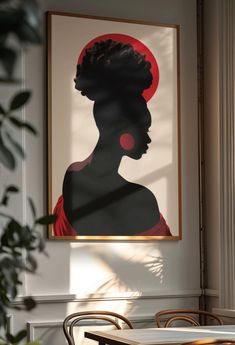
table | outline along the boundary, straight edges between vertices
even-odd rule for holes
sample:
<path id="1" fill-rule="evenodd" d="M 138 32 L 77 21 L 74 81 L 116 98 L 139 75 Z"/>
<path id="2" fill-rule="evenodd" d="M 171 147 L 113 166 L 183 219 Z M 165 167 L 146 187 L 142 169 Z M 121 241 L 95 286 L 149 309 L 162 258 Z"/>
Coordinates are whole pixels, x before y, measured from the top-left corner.
<path id="1" fill-rule="evenodd" d="M 93 331 L 85 332 L 85 337 L 94 340 L 98 341 L 100 345 L 102 344 L 115 345 L 164 345 L 168 344 L 173 345 L 200 339 L 212 338 L 221 339 L 235 339 L 235 325 L 227 325 L 223 326 L 207 326 L 193 327 L 161 328 L 132 329 L 106 331 Z"/>

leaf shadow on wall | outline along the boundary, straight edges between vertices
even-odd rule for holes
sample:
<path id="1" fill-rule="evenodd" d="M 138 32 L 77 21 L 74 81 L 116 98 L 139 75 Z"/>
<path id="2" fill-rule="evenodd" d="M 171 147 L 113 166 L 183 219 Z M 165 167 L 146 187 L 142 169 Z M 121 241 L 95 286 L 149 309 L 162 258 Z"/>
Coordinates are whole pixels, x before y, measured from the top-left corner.
<path id="1" fill-rule="evenodd" d="M 141 243 L 104 243 L 99 243 L 95 244 L 73 244 L 71 251 L 73 266 L 70 273 L 72 282 L 74 276 L 79 284 L 80 276 L 82 281 L 90 279 L 90 286 L 87 286 L 87 290 L 86 299 L 74 304 L 68 312 L 69 313 L 84 309 L 113 309 L 112 305 L 108 303 L 112 300 L 116 300 L 118 304 L 114 305 L 115 310 L 126 315 L 130 313 L 135 300 L 145 297 L 163 283 L 163 274 L 164 260 L 160 253 L 155 247 Z M 76 292 L 74 284 L 71 292 L 76 294 L 78 299 L 80 295 L 79 286 Z M 82 276 L 86 275 L 85 280 Z"/>

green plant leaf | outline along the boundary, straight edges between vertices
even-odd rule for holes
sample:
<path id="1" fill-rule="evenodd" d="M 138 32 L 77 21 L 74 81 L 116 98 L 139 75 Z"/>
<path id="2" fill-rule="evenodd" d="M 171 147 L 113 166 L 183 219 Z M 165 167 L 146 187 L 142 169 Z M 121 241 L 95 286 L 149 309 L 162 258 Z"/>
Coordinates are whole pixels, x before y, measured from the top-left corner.
<path id="1" fill-rule="evenodd" d="M 27 336 L 27 332 L 26 330 L 22 330 L 20 331 L 15 335 L 15 339 L 16 343 L 18 343 L 22 340 Z"/>
<path id="2" fill-rule="evenodd" d="M 23 299 L 23 302 L 26 309 L 28 311 L 33 310 L 31 309 L 35 308 L 36 304 L 35 300 L 31 297 L 27 297 Z"/>
<path id="3" fill-rule="evenodd" d="M 19 192 L 19 188 L 17 186 L 13 185 L 9 185 L 9 187 L 8 185 L 5 191 L 7 193 L 15 193 Z"/>
<path id="4" fill-rule="evenodd" d="M 42 19 L 42 12 L 38 1 L 36 0 L 31 0 L 29 1 L 21 1 L 19 8 L 19 9 L 23 15 L 22 16 L 21 20 L 19 21 L 19 25 L 15 26 L 13 29 L 16 35 L 19 39 L 20 41 L 28 43 L 40 43 L 41 41 L 41 31 L 40 29 L 42 25 L 41 21 Z M 15 11 L 17 16 L 17 11 Z"/>
<path id="5" fill-rule="evenodd" d="M 22 127 L 26 129 L 33 134 L 36 135 L 38 134 L 37 130 L 29 123 L 27 122 L 23 122 Z"/>
<path id="6" fill-rule="evenodd" d="M 12 153 L 5 145 L 2 138 L 1 133 L 0 134 L 0 161 L 6 168 L 10 170 L 14 170 L 16 166 L 16 162 L 13 154 Z"/>
<path id="7" fill-rule="evenodd" d="M 45 216 L 39 218 L 39 219 L 36 220 L 36 224 L 47 225 L 55 223 L 55 222 L 57 218 L 57 216 L 53 214 Z"/>
<path id="8" fill-rule="evenodd" d="M 0 46 L 0 53 L 1 51 L 0 58 L 1 62 L 4 69 L 8 77 L 11 77 L 13 73 L 13 72 L 17 57 L 17 54 L 12 48 L 6 47 L 4 43 L 3 42 Z"/>
<path id="9" fill-rule="evenodd" d="M 24 91 L 16 94 L 12 99 L 10 103 L 10 111 L 17 109 L 18 109 L 27 103 L 31 95 L 31 92 L 29 91 Z"/>
<path id="10" fill-rule="evenodd" d="M 8 333 L 6 335 L 7 340 L 11 343 L 14 344 L 15 342 L 15 338 L 12 334 Z"/>
<path id="11" fill-rule="evenodd" d="M 16 84 L 20 84 L 21 80 L 16 78 L 8 77 L 0 77 L 0 83 L 5 83 L 14 84 L 18 83 Z"/>
<path id="12" fill-rule="evenodd" d="M 12 232 L 10 233 L 17 232 L 19 233 L 20 232 L 22 228 L 21 224 L 14 219 L 11 219 L 9 223 L 8 224 L 8 229 Z"/>
<path id="13" fill-rule="evenodd" d="M 0 206 L 1 205 L 7 206 L 9 198 L 9 193 L 15 193 L 19 191 L 18 187 L 14 186 L 15 185 L 12 185 L 8 186 L 5 190 L 3 194 L 2 199 L 0 202 Z"/>
<path id="14" fill-rule="evenodd" d="M 26 23 L 22 23 L 21 27 L 17 31 L 16 33 L 18 37 L 22 42 L 39 43 L 41 42 L 41 38 L 39 33 L 38 30 L 32 27 Z"/>
<path id="15" fill-rule="evenodd" d="M 4 194 L 0 203 L 0 205 L 2 205 L 7 206 L 9 198 L 8 194 Z"/>
<path id="16" fill-rule="evenodd" d="M 1 238 L 1 245 L 2 247 L 13 248 L 19 243 L 20 235 L 22 231 L 22 226 L 16 221 L 12 218 L 7 224 L 4 230 L 4 232 Z M 11 265 L 9 264 L 13 261 L 9 261 L 9 260 L 9 258 L 5 258 L 6 260 L 8 259 L 5 263 L 6 264 Z M 15 265 L 14 263 L 13 266 Z"/>
<path id="17" fill-rule="evenodd" d="M 11 299 L 15 299 L 17 295 L 18 291 L 15 285 L 13 286 L 12 287 L 10 292 L 9 290 L 9 292 Z"/>
<path id="18" fill-rule="evenodd" d="M 36 210 L 33 200 L 29 197 L 28 196 L 28 200 L 31 210 L 34 220 L 36 217 Z"/>
<path id="19" fill-rule="evenodd" d="M 35 128 L 30 124 L 26 122 L 20 120 L 14 116 L 9 116 L 8 118 L 11 122 L 13 124 L 17 127 L 20 128 L 24 128 L 31 132 L 32 134 L 37 135 L 37 132 Z"/>
<path id="20" fill-rule="evenodd" d="M 26 259 L 27 261 L 27 265 L 28 271 L 33 272 L 35 272 L 37 268 L 37 262 L 33 256 L 29 254 L 28 254 Z"/>
<path id="21" fill-rule="evenodd" d="M 2 105 L 0 105 L 0 114 L 2 115 L 6 115 L 6 111 L 4 109 Z"/>

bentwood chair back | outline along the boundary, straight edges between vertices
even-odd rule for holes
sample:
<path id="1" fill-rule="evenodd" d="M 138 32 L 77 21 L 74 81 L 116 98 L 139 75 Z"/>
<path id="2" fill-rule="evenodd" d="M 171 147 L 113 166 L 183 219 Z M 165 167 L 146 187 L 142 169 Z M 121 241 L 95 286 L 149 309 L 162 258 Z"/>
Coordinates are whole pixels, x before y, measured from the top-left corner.
<path id="1" fill-rule="evenodd" d="M 215 344 L 222 345 L 230 345 L 235 344 L 235 340 L 229 339 L 203 339 L 201 340 L 197 340 L 189 342 L 187 342 L 180 345 L 211 345 Z"/>
<path id="2" fill-rule="evenodd" d="M 124 323 L 124 326 L 133 329 L 133 327 L 130 321 L 125 317 L 117 313 L 109 311 L 85 311 L 83 312 L 79 312 L 71 314 L 66 317 L 63 322 L 63 331 L 69 345 L 75 345 L 74 336 L 73 332 L 75 327 L 81 320 L 96 319 L 105 321 L 110 324 L 114 326 L 118 329 L 122 329 L 120 322 Z"/>
<path id="3" fill-rule="evenodd" d="M 198 326 L 203 325 L 208 318 L 215 320 L 219 325 L 223 325 L 223 322 L 220 317 L 219 317 L 215 314 L 205 311 L 200 310 L 182 309 L 169 309 L 167 310 L 163 310 L 155 314 L 155 320 L 158 327 L 168 327 L 172 326 L 175 321 L 184 321 L 194 326 Z"/>

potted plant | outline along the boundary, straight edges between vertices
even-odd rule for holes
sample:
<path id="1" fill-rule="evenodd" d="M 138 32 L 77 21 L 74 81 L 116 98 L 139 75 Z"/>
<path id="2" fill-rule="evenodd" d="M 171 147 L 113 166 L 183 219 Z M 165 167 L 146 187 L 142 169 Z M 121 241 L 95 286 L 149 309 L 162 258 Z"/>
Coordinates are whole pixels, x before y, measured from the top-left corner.
<path id="1" fill-rule="evenodd" d="M 51 224 L 55 221 L 55 215 L 49 215 L 38 218 L 34 204 L 32 200 L 28 197 L 28 204 L 31 209 L 33 221 L 29 224 L 21 224 L 11 213 L 9 206 L 9 201 L 14 194 L 20 192 L 20 188 L 16 185 L 10 184 L 4 188 L 3 185 L 0 191 L 0 309 L 0 344 L 17 344 L 24 340 L 26 336 L 26 330 L 22 330 L 14 335 L 9 332 L 7 318 L 10 308 L 21 310 L 30 310 L 36 306 L 35 301 L 30 297 L 24 298 L 21 306 L 13 303 L 16 299 L 21 282 L 21 276 L 23 272 L 35 273 L 37 267 L 37 263 L 34 254 L 37 251 L 45 254 L 45 245 L 42 234 L 39 230 L 40 226 Z M 31 44 L 38 44 L 41 42 L 40 27 L 40 10 L 37 0 L 0 0 L 0 62 L 2 73 L 0 76 L 0 87 L 11 84 L 17 85 L 20 81 L 14 77 L 14 70 L 17 60 L 19 48 L 25 47 Z M 24 90 L 16 93 L 6 102 L 0 99 L 0 169 L 15 170 L 17 166 L 17 159 L 25 159 L 25 153 L 22 147 L 14 138 L 11 133 L 12 126 L 19 131 L 25 130 L 34 135 L 38 134 L 36 130 L 30 123 L 21 120 L 19 111 L 27 104 L 31 96 L 31 90 Z"/>

